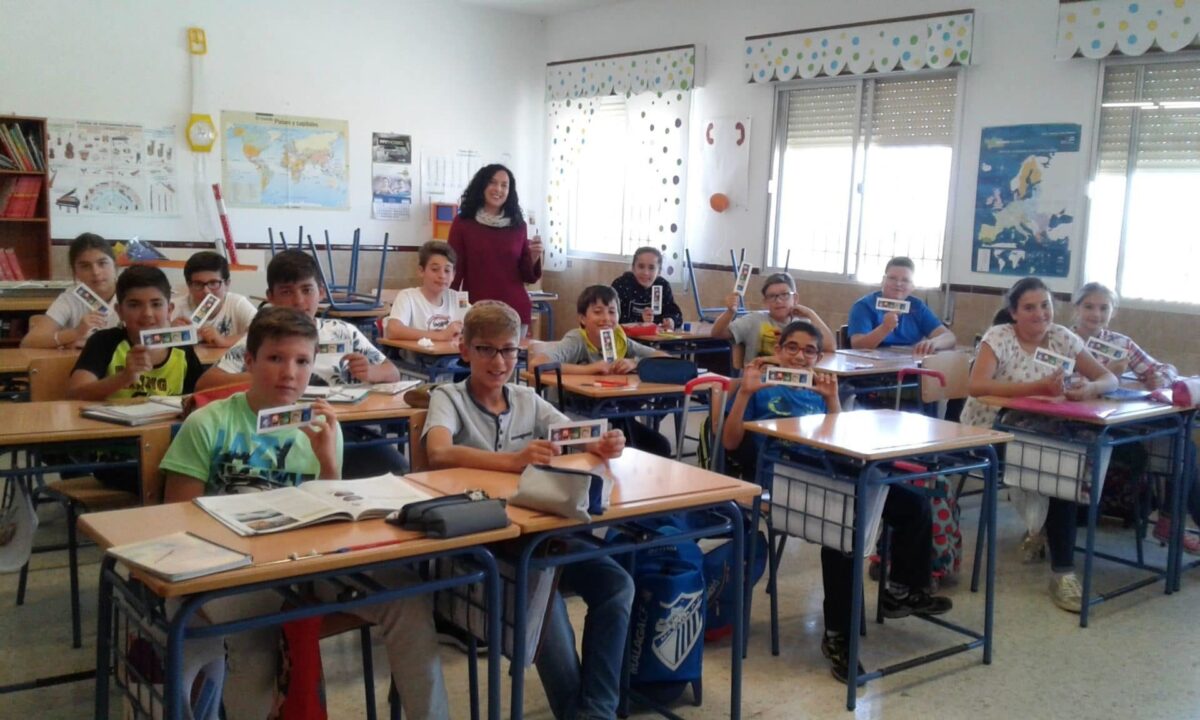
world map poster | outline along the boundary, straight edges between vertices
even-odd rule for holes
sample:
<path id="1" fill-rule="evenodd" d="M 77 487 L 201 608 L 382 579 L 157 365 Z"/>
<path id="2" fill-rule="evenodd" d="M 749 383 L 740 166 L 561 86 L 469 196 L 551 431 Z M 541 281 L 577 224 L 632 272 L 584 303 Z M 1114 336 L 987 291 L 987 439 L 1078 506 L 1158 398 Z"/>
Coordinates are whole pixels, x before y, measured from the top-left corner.
<path id="1" fill-rule="evenodd" d="M 1072 242 L 1080 227 L 1077 221 L 1081 179 L 1080 124 L 1031 124 L 983 128 L 982 133 L 974 218 L 973 247 L 974 268 L 976 272 L 1009 275 L 1036 275 L 1044 277 L 1068 277 Z"/>
<path id="2" fill-rule="evenodd" d="M 348 121 L 231 111 L 221 113 L 222 129 L 222 175 L 227 204 L 234 207 L 267 208 L 348 209 Z"/>

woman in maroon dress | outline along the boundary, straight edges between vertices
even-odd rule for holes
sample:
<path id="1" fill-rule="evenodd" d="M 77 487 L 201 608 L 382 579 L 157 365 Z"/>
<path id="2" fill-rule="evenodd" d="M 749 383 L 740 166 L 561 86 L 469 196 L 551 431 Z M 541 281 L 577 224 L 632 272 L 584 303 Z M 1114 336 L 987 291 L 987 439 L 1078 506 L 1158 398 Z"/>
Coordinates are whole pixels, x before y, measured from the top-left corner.
<path id="1" fill-rule="evenodd" d="M 515 179 L 504 165 L 492 164 L 484 167 L 477 172 L 462 195 L 458 214 L 451 226 L 448 240 L 457 255 L 456 272 L 453 288 L 467 291 L 472 304 L 484 300 L 499 300 L 513 307 L 521 318 L 523 337 L 527 331 L 531 317 L 531 303 L 524 285 L 539 280 L 542 270 L 542 243 L 539 236 L 527 240 L 527 227 L 519 205 Z"/>

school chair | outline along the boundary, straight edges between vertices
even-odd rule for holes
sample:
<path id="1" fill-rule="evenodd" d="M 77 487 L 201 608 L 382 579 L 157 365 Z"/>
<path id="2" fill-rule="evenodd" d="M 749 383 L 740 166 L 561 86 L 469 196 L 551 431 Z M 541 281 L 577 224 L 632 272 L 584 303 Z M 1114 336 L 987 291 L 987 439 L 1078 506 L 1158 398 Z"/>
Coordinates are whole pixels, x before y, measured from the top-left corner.
<path id="1" fill-rule="evenodd" d="M 45 484 L 36 466 L 38 459 L 31 453 L 30 476 L 38 485 L 33 491 L 35 507 L 41 498 L 61 503 L 66 511 L 68 554 L 73 648 L 81 648 L 81 629 L 78 566 L 78 542 L 76 520 L 82 513 L 139 506 L 141 501 L 137 494 L 107 487 L 92 475 L 62 479 Z M 74 356 L 36 358 L 30 362 L 30 397 L 32 402 L 40 402 L 65 399 L 68 380 L 76 361 Z M 28 560 L 21 569 L 18 584 L 17 605 L 24 604 L 29 565 Z M 44 548 L 35 548 L 35 552 L 43 550 L 60 550 L 63 546 L 52 546 Z"/>
<path id="2" fill-rule="evenodd" d="M 372 294 L 357 292 L 358 264 L 360 256 L 360 231 L 356 229 L 353 238 L 348 282 L 343 285 L 336 284 L 335 270 L 328 233 L 326 231 L 326 250 L 328 275 L 323 267 L 315 244 L 310 234 L 305 236 L 310 251 L 317 266 L 320 285 L 325 289 L 326 297 L 330 310 L 341 312 L 376 310 L 382 307 L 381 295 L 384 281 L 389 240 L 389 233 L 385 233 L 380 256 L 379 274 Z"/>
<path id="3" fill-rule="evenodd" d="M 716 318 L 724 312 L 726 308 L 722 307 L 702 307 L 693 265 L 690 256 L 690 250 L 685 248 L 685 264 L 688 276 L 688 282 L 690 286 L 697 311 L 698 319 L 703 322 L 715 322 Z M 731 250 L 731 260 L 733 260 L 733 274 L 736 282 L 738 263 L 733 258 L 733 251 Z M 744 300 L 739 300 L 739 307 L 737 315 L 745 314 Z"/>
<path id="4" fill-rule="evenodd" d="M 848 324 L 842 324 L 837 331 L 836 344 L 837 349 L 848 349 L 852 348 L 849 332 Z"/>

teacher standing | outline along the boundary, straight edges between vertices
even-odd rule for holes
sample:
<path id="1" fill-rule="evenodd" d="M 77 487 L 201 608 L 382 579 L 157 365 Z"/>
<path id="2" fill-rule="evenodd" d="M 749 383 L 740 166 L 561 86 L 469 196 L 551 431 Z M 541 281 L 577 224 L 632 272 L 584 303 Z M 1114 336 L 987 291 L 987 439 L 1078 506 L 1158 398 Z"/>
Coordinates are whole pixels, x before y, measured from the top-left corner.
<path id="1" fill-rule="evenodd" d="M 487 300 L 500 300 L 516 310 L 522 323 L 521 338 L 525 337 L 531 321 L 532 305 L 524 285 L 539 280 L 542 272 L 542 243 L 539 236 L 527 240 L 527 227 L 520 208 L 515 179 L 507 167 L 491 163 L 478 171 L 462 194 L 458 215 L 451 225 L 448 241 L 457 255 L 456 272 L 453 288 L 468 291 L 471 303 Z"/>

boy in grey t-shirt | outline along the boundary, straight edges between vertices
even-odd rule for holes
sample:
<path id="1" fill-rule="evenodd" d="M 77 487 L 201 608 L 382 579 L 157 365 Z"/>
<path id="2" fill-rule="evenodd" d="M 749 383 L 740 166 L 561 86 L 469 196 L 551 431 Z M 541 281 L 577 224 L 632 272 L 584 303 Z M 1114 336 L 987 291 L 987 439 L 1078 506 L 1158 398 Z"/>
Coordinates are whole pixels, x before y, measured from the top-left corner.
<path id="1" fill-rule="evenodd" d="M 801 319 L 810 321 L 823 334 L 822 351 L 831 352 L 836 349 L 831 330 L 812 309 L 796 303 L 796 288 L 793 278 L 786 273 L 774 273 L 764 279 L 762 293 L 766 310 L 759 312 L 750 312 L 736 318 L 738 295 L 731 292 L 725 299 L 726 309 L 716 320 L 712 329 L 712 337 L 732 340 L 734 344 L 734 366 L 740 368 L 748 367 L 758 358 L 772 356 L 778 339 L 779 331 L 792 320 Z"/>
<path id="2" fill-rule="evenodd" d="M 562 451 L 547 439 L 548 425 L 568 419 L 529 388 L 507 383 L 517 360 L 520 318 L 512 308 L 497 301 L 478 302 L 466 315 L 459 348 L 464 360 L 469 361 L 471 375 L 460 383 L 440 386 L 432 392 L 423 437 L 430 465 L 436 468 L 470 468 L 520 473 L 530 463 L 545 464 Z M 615 717 L 620 687 L 620 674 L 633 596 L 633 579 L 612 558 L 604 557 L 563 565 L 558 588 L 577 592 L 588 606 L 583 635 L 583 664 L 577 654 L 574 634 L 561 593 L 556 592 L 536 664 L 554 716 L 559 719 L 582 717 Z M 624 437 L 619 430 L 610 430 L 598 441 L 586 446 L 587 451 L 606 459 L 619 456 L 624 448 Z M 570 546 L 593 542 L 585 535 L 568 537 Z"/>

